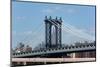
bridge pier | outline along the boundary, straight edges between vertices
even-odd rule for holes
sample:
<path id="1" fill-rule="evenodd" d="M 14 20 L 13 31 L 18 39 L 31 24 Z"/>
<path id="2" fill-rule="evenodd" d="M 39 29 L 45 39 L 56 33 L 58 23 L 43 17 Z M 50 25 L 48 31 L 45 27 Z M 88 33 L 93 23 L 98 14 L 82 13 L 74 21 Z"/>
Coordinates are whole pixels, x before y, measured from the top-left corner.
<path id="1" fill-rule="evenodd" d="M 27 63 L 25 62 L 23 62 L 23 65 L 27 65 Z"/>
<path id="2" fill-rule="evenodd" d="M 17 65 L 20 65 L 20 62 L 17 62 Z"/>
<path id="3" fill-rule="evenodd" d="M 47 64 L 45 60 L 44 64 Z"/>
<path id="4" fill-rule="evenodd" d="M 75 53 L 70 54 L 73 56 L 70 57 L 75 58 Z"/>

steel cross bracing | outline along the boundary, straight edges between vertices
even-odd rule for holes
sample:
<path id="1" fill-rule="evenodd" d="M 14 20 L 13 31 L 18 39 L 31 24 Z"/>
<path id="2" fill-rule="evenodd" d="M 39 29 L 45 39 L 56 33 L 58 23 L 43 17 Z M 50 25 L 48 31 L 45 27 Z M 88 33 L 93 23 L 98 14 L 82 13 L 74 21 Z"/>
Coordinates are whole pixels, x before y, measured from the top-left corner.
<path id="1" fill-rule="evenodd" d="M 45 37 L 46 43 L 46 48 L 50 48 L 59 47 L 61 46 L 61 24 L 62 26 L 61 22 L 62 23 L 61 19 L 57 19 L 57 16 L 56 19 L 52 19 L 50 16 L 49 20 L 46 16 L 45 21 L 45 32 L 46 30 L 45 35 L 46 39 Z M 59 28 L 59 26 L 60 26 L 60 27 Z"/>
<path id="2" fill-rule="evenodd" d="M 86 51 L 90 51 L 94 50 L 95 52 L 96 48 L 96 45 L 94 44 L 90 45 L 85 45 L 73 46 L 65 47 L 52 49 L 49 49 L 37 50 L 29 52 L 15 53 L 13 53 L 12 57 L 22 57 L 29 56 L 42 55 L 54 53 L 56 54 L 57 53 L 62 53 L 60 52 L 64 53 L 63 52 L 69 53 L 68 52 L 70 53 L 73 52 L 77 52 L 84 51 L 82 52 Z"/>

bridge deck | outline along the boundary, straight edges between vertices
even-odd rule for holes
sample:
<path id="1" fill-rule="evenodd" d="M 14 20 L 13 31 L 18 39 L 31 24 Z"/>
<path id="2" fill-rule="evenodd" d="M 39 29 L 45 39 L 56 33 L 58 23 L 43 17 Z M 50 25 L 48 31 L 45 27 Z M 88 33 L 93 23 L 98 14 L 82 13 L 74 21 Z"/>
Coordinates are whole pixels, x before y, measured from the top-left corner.
<path id="1" fill-rule="evenodd" d="M 96 49 L 95 45 L 84 45 L 80 46 L 75 46 L 69 47 L 65 48 L 67 47 L 55 49 L 53 49 L 41 50 L 37 51 L 39 50 L 35 51 L 28 52 L 18 53 L 14 53 L 12 57 L 19 57 L 32 56 L 39 55 L 48 54 L 55 53 L 68 52 L 72 52 L 85 51 L 96 50 Z"/>
<path id="2" fill-rule="evenodd" d="M 12 62 L 76 62 L 89 61 L 95 61 L 95 58 L 12 58 Z"/>

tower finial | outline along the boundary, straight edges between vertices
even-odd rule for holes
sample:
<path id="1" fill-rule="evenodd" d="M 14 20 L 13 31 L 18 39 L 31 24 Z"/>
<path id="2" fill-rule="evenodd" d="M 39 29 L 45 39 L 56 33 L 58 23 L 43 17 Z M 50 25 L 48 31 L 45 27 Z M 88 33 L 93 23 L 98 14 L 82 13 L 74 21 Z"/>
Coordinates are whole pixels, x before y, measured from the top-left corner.
<path id="1" fill-rule="evenodd" d="M 47 16 L 45 16 L 45 19 L 47 19 Z"/>
<path id="2" fill-rule="evenodd" d="M 60 20 L 62 23 L 62 18 L 60 16 Z"/>
<path id="3" fill-rule="evenodd" d="M 57 17 L 56 15 L 56 19 L 57 21 Z"/>

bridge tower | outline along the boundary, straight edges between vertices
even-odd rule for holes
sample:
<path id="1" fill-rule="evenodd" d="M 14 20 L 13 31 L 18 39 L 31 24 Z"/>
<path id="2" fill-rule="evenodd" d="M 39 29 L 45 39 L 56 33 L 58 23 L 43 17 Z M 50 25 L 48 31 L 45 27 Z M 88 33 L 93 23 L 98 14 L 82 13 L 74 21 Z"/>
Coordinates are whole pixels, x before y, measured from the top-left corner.
<path id="1" fill-rule="evenodd" d="M 56 48 L 61 47 L 61 40 L 62 36 L 61 38 L 62 32 L 61 33 L 62 30 L 62 21 L 61 16 L 58 20 L 57 16 L 55 19 L 52 19 L 51 15 L 49 18 L 46 16 L 45 17 L 45 21 L 44 19 L 45 23 L 45 38 L 46 48 Z"/>

